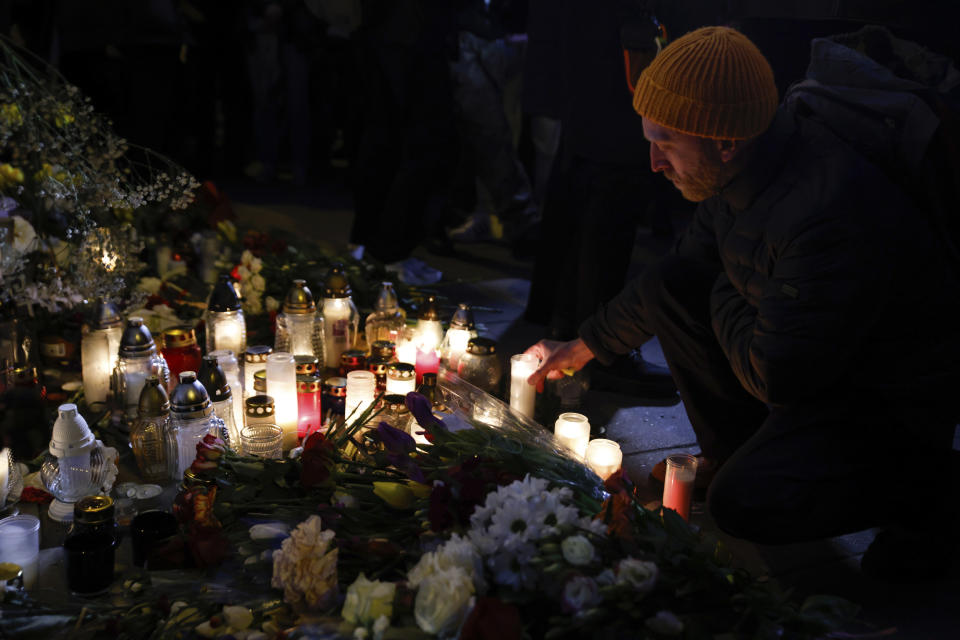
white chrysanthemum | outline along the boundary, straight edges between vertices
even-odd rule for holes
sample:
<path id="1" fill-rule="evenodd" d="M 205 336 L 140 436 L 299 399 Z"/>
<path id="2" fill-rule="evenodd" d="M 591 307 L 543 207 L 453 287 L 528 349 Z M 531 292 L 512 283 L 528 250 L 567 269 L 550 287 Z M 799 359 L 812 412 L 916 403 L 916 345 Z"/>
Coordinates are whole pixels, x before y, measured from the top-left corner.
<path id="1" fill-rule="evenodd" d="M 528 503 L 517 500 L 510 500 L 492 515 L 489 530 L 490 534 L 499 539 L 505 544 L 513 539 L 523 541 L 539 539 L 539 528 L 535 522 L 528 521 L 531 509 Z"/>

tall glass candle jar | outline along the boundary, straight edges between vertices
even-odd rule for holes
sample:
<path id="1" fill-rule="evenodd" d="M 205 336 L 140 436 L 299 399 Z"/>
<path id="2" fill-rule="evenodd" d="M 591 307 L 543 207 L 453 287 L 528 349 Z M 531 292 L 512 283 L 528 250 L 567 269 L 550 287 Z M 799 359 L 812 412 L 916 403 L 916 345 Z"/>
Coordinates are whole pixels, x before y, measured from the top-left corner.
<path id="1" fill-rule="evenodd" d="M 322 401 L 324 409 L 335 415 L 344 416 L 345 414 L 346 394 L 347 378 L 337 376 L 325 379 L 322 383 Z"/>
<path id="2" fill-rule="evenodd" d="M 374 311 L 367 317 L 365 324 L 365 334 L 368 346 L 377 341 L 382 340 L 396 342 L 401 335 L 406 319 L 406 313 L 399 305 L 398 297 L 391 282 L 382 282 L 374 307 Z"/>
<path id="3" fill-rule="evenodd" d="M 157 375 L 161 383 L 166 387 L 169 382 L 169 371 L 165 359 L 158 354 L 152 335 L 140 317 L 130 317 L 122 336 L 117 367 L 114 373 L 114 384 L 121 404 L 130 421 L 135 417 L 141 391 L 147 377 L 152 374 Z"/>
<path id="4" fill-rule="evenodd" d="M 170 378 L 175 381 L 179 379 L 179 374 L 184 371 L 198 371 L 200 367 L 202 354 L 200 347 L 197 343 L 194 330 L 186 326 L 169 328 L 161 333 L 162 348 L 161 352 L 170 370 Z"/>
<path id="5" fill-rule="evenodd" d="M 684 520 L 689 521 L 690 511 L 695 485 L 697 466 L 697 460 L 695 456 L 687 454 L 672 454 L 667 457 L 662 504 L 665 509 L 674 509 Z"/>
<path id="6" fill-rule="evenodd" d="M 387 383 L 386 392 L 389 394 L 397 394 L 405 396 L 408 393 L 416 390 L 416 378 L 414 365 L 403 363 L 393 363 L 387 366 Z"/>
<path id="7" fill-rule="evenodd" d="M 114 504 L 111 498 L 104 496 L 87 496 L 76 503 L 73 522 L 63 543 L 66 569 L 67 586 L 72 593 L 84 596 L 96 595 L 104 592 L 108 589 L 114 578 L 115 550 L 120 541 L 119 530 L 114 515 Z"/>
<path id="8" fill-rule="evenodd" d="M 502 375 L 502 369 L 497 353 L 495 340 L 479 337 L 469 340 L 467 351 L 459 360 L 457 373 L 460 378 L 489 393 L 495 394 L 500 386 Z"/>
<path id="9" fill-rule="evenodd" d="M 111 355 L 108 337 L 104 332 L 92 332 L 83 333 L 81 340 L 81 362 L 84 396 L 89 406 L 105 403 L 109 394 L 111 376 L 113 369 L 112 363 L 116 354 Z"/>
<path id="10" fill-rule="evenodd" d="M 321 392 L 321 383 L 318 371 L 316 358 L 305 356 L 297 356 L 297 394 L 298 416 L 298 438 L 301 440 L 322 427 Z M 311 362 L 303 362 L 300 358 L 310 358 Z"/>
<path id="11" fill-rule="evenodd" d="M 85 398 L 88 405 L 106 402 L 110 389 L 111 377 L 118 361 L 120 344 L 124 327 L 123 321 L 115 305 L 100 298 L 94 309 L 92 322 L 84 328 L 81 340 L 81 364 Z"/>
<path id="12" fill-rule="evenodd" d="M 266 370 L 267 357 L 273 352 L 273 348 L 266 345 L 251 345 L 246 350 L 244 356 L 244 398 L 257 394 L 254 385 L 254 376 L 256 372 Z"/>
<path id="13" fill-rule="evenodd" d="M 234 418 L 234 406 L 232 389 L 223 370 L 220 366 L 216 356 L 208 355 L 203 357 L 200 369 L 198 373 L 198 379 L 206 390 L 211 401 L 214 412 L 224 423 L 224 440 L 232 448 L 236 449 L 239 441 L 239 428 Z"/>
<path id="14" fill-rule="evenodd" d="M 218 363 L 223 371 L 231 390 L 234 412 L 234 424 L 238 426 L 242 426 L 244 418 L 243 395 L 244 397 L 242 379 L 238 361 L 236 356 L 232 351 L 226 350 L 217 350 L 207 354 L 216 357 Z"/>
<path id="15" fill-rule="evenodd" d="M 417 348 L 415 368 L 416 372 L 416 382 L 418 386 L 421 384 L 424 374 L 435 374 L 439 372 L 440 350 L 427 347 Z"/>
<path id="16" fill-rule="evenodd" d="M 510 407 L 516 411 L 533 419 L 536 399 L 536 386 L 528 384 L 527 380 L 536 370 L 540 362 L 533 354 L 515 354 L 511 359 Z"/>
<path id="17" fill-rule="evenodd" d="M 376 341 L 371 346 L 371 354 L 367 361 L 367 369 L 376 375 L 378 393 L 383 393 L 386 388 L 386 382 L 387 366 L 396 361 L 395 354 L 395 343 L 388 341 Z"/>
<path id="18" fill-rule="evenodd" d="M 314 300 L 305 280 L 299 279 L 293 281 L 293 286 L 288 292 L 281 311 L 276 317 L 276 331 L 275 350 L 283 352 L 287 352 L 297 355 L 309 355 L 319 357 L 322 353 L 322 336 L 321 327 Z"/>
<path id="19" fill-rule="evenodd" d="M 246 329 L 244 315 L 237 295 L 229 275 L 223 274 L 212 292 L 205 315 L 206 331 L 206 352 L 225 349 L 233 351 L 235 354 L 244 353 L 246 349 Z"/>
<path id="20" fill-rule="evenodd" d="M 356 308 L 352 300 L 349 282 L 344 273 L 342 265 L 337 264 L 332 267 L 326 281 L 322 306 L 323 364 L 326 369 L 336 369 L 339 365 L 341 353 L 346 350 L 353 348 L 356 342 L 359 318 Z"/>
<path id="21" fill-rule="evenodd" d="M 179 383 L 175 388 L 171 396 L 171 414 L 167 432 L 168 469 L 171 479 L 181 479 L 185 470 L 190 467 L 197 454 L 196 446 L 207 433 L 221 436 L 225 424 L 214 412 L 208 395 L 204 387 L 196 378 L 196 372 L 189 371 L 180 373 Z"/>
<path id="22" fill-rule="evenodd" d="M 460 303 L 452 318 L 447 331 L 441 344 L 441 365 L 447 369 L 456 372 L 461 357 L 466 352 L 469 340 L 478 336 L 475 326 L 472 310 L 468 304 Z"/>
<path id="23" fill-rule="evenodd" d="M 149 375 L 139 399 L 137 418 L 130 429 L 130 442 L 141 477 L 145 482 L 162 483 L 169 477 L 167 462 L 166 433 L 170 410 L 170 403 L 166 392 L 156 375 Z"/>
<path id="24" fill-rule="evenodd" d="M 276 423 L 283 431 L 283 447 L 286 452 L 297 446 L 298 416 L 296 370 L 294 356 L 286 352 L 274 352 L 268 356 L 266 369 L 268 394 L 274 398 L 276 409 Z"/>

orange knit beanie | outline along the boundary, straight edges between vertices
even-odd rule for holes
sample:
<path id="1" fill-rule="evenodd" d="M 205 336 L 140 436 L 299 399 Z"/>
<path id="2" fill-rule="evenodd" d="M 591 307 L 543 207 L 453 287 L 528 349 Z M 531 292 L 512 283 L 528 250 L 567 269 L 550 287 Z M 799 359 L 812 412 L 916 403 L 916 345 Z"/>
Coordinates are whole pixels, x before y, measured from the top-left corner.
<path id="1" fill-rule="evenodd" d="M 778 96 L 771 67 L 759 49 L 744 35 L 733 29 L 725 27 L 703 27 L 680 37 L 663 49 L 638 78 L 632 105 L 641 116 L 663 126 L 704 138 L 738 140 L 750 138 L 764 132 L 772 120 L 778 105 Z"/>

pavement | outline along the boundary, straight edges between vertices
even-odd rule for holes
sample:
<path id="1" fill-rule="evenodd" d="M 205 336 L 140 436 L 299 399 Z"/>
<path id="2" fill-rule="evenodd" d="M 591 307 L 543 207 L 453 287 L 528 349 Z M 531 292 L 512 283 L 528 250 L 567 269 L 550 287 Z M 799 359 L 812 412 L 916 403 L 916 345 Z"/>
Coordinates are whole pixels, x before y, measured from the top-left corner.
<path id="1" fill-rule="evenodd" d="M 869 530 L 810 543 L 775 546 L 758 545 L 729 537 L 718 530 L 701 503 L 695 501 L 690 523 L 721 539 L 738 564 L 757 576 L 767 577 L 799 597 L 820 593 L 841 596 L 862 606 L 860 635 L 843 637 L 888 637 L 900 640 L 932 640 L 960 638 L 960 579 L 952 574 L 943 580 L 902 585 L 873 580 L 859 571 L 860 559 L 877 532 Z M 465 301 L 484 310 L 474 311 L 481 335 L 497 340 L 505 365 L 509 358 L 543 337 L 546 328 L 523 321 L 532 262 L 514 259 L 505 247 L 483 243 L 459 246 L 456 256 L 436 256 L 419 247 L 412 256 L 443 272 L 443 280 L 431 287 L 454 304 Z M 696 439 L 679 398 L 673 403 L 656 403 L 618 393 L 587 390 L 580 410 L 589 418 L 593 427 L 605 430 L 605 436 L 620 443 L 624 456 L 623 466 L 648 501 L 658 501 L 661 488 L 648 480 L 651 467 L 671 452 L 697 452 Z M 298 189 L 220 185 L 232 199 L 240 222 L 266 230 L 273 225 L 295 230 L 312 239 L 340 248 L 346 245 L 353 216 L 344 190 L 328 185 Z M 633 255 L 634 271 L 662 249 L 662 244 L 640 229 Z M 655 339 L 642 347 L 643 359 L 665 367 L 666 363 Z"/>

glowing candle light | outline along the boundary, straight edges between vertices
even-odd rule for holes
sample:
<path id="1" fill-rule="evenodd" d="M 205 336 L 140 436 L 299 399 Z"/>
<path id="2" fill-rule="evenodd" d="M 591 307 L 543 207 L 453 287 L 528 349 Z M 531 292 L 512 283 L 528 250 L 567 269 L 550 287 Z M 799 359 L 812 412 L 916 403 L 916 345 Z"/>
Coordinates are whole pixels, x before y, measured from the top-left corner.
<path id="1" fill-rule="evenodd" d="M 357 370 L 347 373 L 347 383 L 345 413 L 348 423 L 353 422 L 373 404 L 376 394 L 376 378 L 374 373 L 366 370 Z"/>
<path id="2" fill-rule="evenodd" d="M 532 418 L 534 414 L 536 395 L 536 387 L 527 383 L 527 379 L 535 372 L 539 364 L 539 360 L 533 354 L 516 354 L 511 357 L 510 407 L 516 411 L 528 417 Z"/>
<path id="3" fill-rule="evenodd" d="M 683 519 L 688 521 L 694 487 L 697 468 L 697 462 L 696 457 L 688 454 L 675 454 L 667 456 L 663 498 L 662 503 L 664 508 L 674 509 Z"/>
<path id="4" fill-rule="evenodd" d="M 296 369 L 294 356 L 286 352 L 276 352 L 268 355 L 266 365 L 267 392 L 275 400 L 275 423 L 283 430 L 283 450 L 287 451 L 297 446 L 298 424 L 298 411 Z"/>
<path id="5" fill-rule="evenodd" d="M 569 412 L 561 414 L 556 421 L 554 435 L 557 443 L 568 448 L 581 460 L 585 459 L 589 442 L 590 426 L 588 419 L 582 414 Z"/>
<path id="6" fill-rule="evenodd" d="M 618 470 L 621 466 L 622 460 L 622 452 L 618 443 L 607 439 L 595 439 L 590 441 L 587 447 L 585 457 L 588 466 L 601 478 L 605 480 Z"/>

